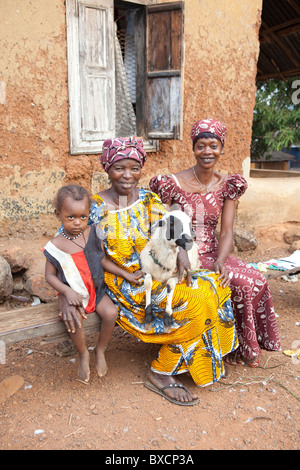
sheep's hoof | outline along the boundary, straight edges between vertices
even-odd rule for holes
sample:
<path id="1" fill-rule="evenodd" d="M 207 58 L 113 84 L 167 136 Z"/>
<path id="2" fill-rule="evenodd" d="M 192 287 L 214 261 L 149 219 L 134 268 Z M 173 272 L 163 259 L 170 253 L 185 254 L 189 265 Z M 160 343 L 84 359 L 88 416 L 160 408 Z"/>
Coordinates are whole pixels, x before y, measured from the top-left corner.
<path id="1" fill-rule="evenodd" d="M 153 320 L 154 319 L 154 315 L 152 311 L 152 306 L 150 305 L 148 305 L 145 310 L 145 329 L 147 330 L 151 329 Z"/>
<path id="2" fill-rule="evenodd" d="M 171 331 L 171 327 L 173 318 L 172 315 L 166 314 L 165 313 L 163 321 L 164 323 L 164 332 L 169 333 Z"/>

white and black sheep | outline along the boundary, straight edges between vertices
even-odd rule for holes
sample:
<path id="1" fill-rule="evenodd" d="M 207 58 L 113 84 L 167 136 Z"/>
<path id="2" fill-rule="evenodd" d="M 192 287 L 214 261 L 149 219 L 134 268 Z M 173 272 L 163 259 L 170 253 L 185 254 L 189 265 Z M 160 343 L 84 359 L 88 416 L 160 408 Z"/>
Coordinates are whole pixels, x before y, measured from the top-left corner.
<path id="1" fill-rule="evenodd" d="M 200 264 L 196 245 L 194 242 L 195 234 L 193 230 L 190 217 L 185 213 L 179 210 L 166 213 L 155 225 L 151 238 L 140 254 L 141 269 L 145 275 L 144 282 L 146 293 L 145 323 L 148 328 L 154 317 L 152 310 L 151 299 L 152 279 L 161 282 L 167 282 L 167 301 L 165 310 L 164 321 L 165 331 L 169 331 L 172 321 L 172 299 L 174 290 L 178 281 L 177 272 L 177 258 L 179 247 L 187 251 L 192 271 L 200 269 Z"/>

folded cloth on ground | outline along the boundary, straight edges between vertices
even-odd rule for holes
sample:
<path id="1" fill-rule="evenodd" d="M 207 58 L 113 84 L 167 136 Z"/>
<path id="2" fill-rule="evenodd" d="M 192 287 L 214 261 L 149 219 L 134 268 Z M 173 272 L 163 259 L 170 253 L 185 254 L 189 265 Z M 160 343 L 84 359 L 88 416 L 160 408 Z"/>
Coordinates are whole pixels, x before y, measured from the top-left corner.
<path id="1" fill-rule="evenodd" d="M 248 264 L 262 272 L 266 272 L 267 269 L 284 271 L 292 269 L 298 267 L 300 267 L 300 250 L 295 250 L 294 253 L 287 257 L 282 258 L 278 259 L 271 259 L 262 263 L 248 263 Z"/>
<path id="2" fill-rule="evenodd" d="M 256 269 L 260 271 L 261 272 L 267 272 L 268 268 L 269 267 L 264 264 L 265 263 L 260 262 L 258 263 L 248 263 L 249 266 L 251 266 Z"/>

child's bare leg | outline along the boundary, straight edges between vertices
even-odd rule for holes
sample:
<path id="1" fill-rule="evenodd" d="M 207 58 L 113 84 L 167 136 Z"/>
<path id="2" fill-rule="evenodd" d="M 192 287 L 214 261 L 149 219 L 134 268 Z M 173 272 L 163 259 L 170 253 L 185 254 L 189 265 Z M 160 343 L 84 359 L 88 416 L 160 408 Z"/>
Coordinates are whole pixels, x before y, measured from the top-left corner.
<path id="1" fill-rule="evenodd" d="M 97 306 L 96 311 L 101 319 L 101 326 L 99 334 L 98 340 L 95 351 L 96 359 L 96 365 L 97 371 L 99 376 L 102 377 L 106 374 L 108 369 L 105 357 L 105 350 L 108 343 L 112 335 L 113 330 L 118 314 L 117 309 L 109 297 L 105 294 Z"/>
<path id="2" fill-rule="evenodd" d="M 85 382 L 89 382 L 90 374 L 89 362 L 90 358 L 88 350 L 86 344 L 82 318 L 81 316 L 81 328 L 77 327 L 74 333 L 70 333 L 70 337 L 74 345 L 78 352 L 79 356 L 79 360 L 78 373 L 79 379 Z"/>

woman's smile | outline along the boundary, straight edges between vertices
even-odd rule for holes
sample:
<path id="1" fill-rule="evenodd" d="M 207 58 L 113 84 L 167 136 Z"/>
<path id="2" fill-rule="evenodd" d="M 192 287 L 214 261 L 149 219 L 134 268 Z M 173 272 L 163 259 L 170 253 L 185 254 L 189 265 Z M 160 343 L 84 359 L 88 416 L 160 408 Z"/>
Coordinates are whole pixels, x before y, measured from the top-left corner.
<path id="1" fill-rule="evenodd" d="M 133 181 L 129 182 L 131 181 L 123 181 L 125 182 L 120 181 L 120 185 L 124 186 L 125 187 L 130 187 L 136 183 Z"/>
<path id="2" fill-rule="evenodd" d="M 214 161 L 216 159 L 213 157 L 201 157 L 202 162 L 205 163 L 210 163 Z"/>

